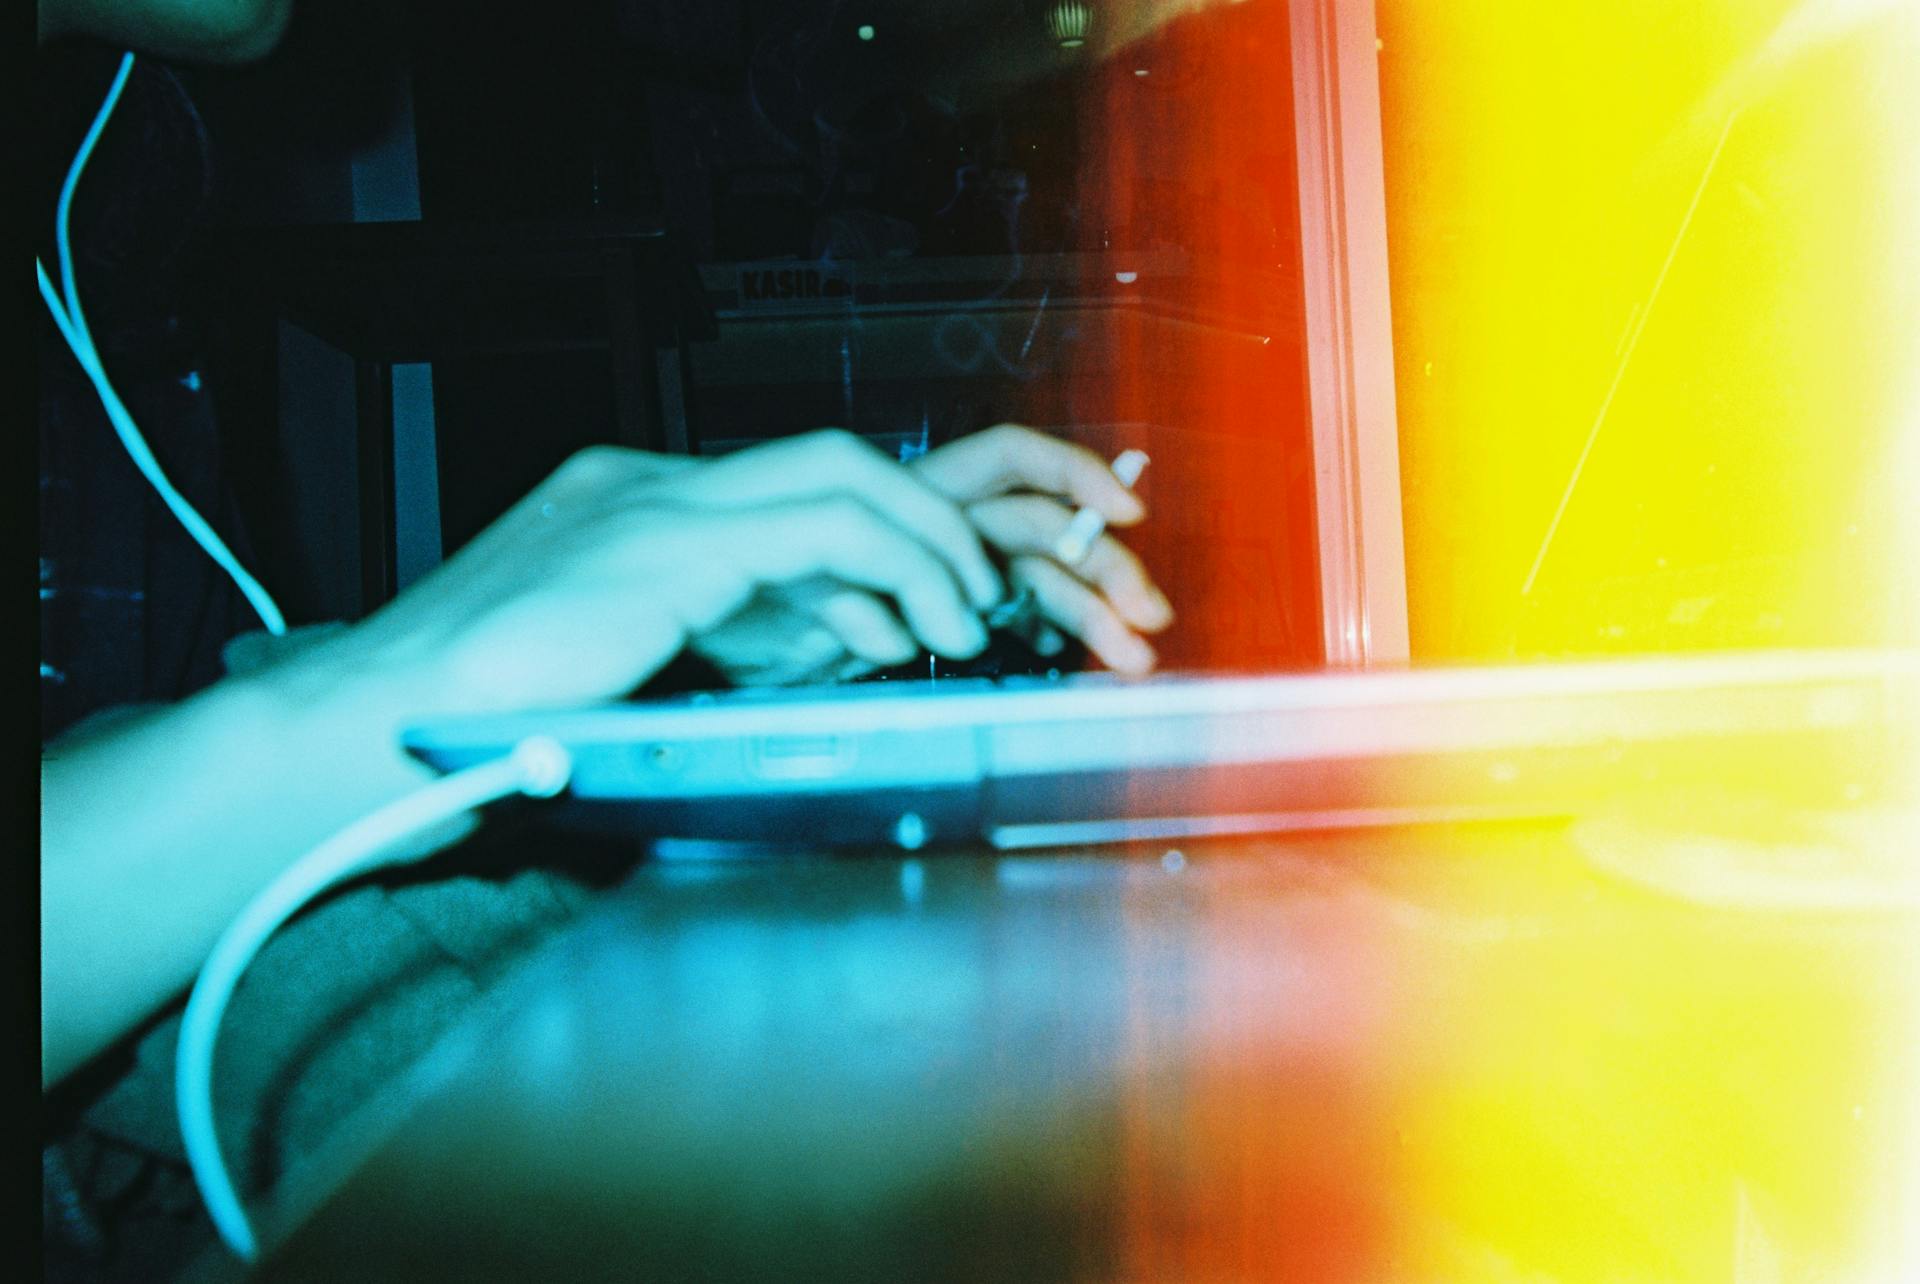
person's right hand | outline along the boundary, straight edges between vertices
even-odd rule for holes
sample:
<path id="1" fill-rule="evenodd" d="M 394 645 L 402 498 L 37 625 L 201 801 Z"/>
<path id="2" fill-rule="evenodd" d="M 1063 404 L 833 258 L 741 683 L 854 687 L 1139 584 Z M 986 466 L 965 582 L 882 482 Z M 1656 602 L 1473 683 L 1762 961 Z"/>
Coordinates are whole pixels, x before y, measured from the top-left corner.
<path id="1" fill-rule="evenodd" d="M 576 704 L 623 696 L 742 606 L 762 587 L 827 579 L 890 602 L 920 645 L 954 659 L 978 654 L 987 640 L 979 615 L 1006 591 L 973 528 L 955 504 L 850 434 L 821 431 L 706 462 L 600 446 L 579 453 L 433 574 L 353 630 L 363 660 L 404 673 L 418 713 L 497 711 Z M 840 645 L 860 654 L 873 649 L 872 622 L 851 611 L 818 619 Z"/>
<path id="2" fill-rule="evenodd" d="M 1145 508 L 1102 458 L 1078 443 L 1009 422 L 956 439 L 900 467 L 869 450 L 869 467 L 904 472 L 910 485 L 923 486 L 957 507 L 983 542 L 1004 560 L 1008 583 L 1030 595 L 1038 615 L 1028 642 L 1042 655 L 1055 653 L 1066 634 L 1084 641 L 1090 654 L 1117 672 L 1135 676 L 1151 671 L 1158 659 L 1143 634 L 1159 632 L 1172 622 L 1171 607 L 1140 560 L 1109 533 L 1101 536 L 1076 564 L 1062 564 L 1054 556 L 1059 540 L 1082 507 L 1097 511 L 1111 527 L 1127 527 L 1145 518 Z M 694 641 L 694 648 L 739 684 L 771 684 L 845 679 L 915 658 L 919 650 L 884 605 L 860 590 L 824 578 L 766 588 L 724 624 Z M 821 620 L 833 620 L 833 630 L 817 627 Z"/>

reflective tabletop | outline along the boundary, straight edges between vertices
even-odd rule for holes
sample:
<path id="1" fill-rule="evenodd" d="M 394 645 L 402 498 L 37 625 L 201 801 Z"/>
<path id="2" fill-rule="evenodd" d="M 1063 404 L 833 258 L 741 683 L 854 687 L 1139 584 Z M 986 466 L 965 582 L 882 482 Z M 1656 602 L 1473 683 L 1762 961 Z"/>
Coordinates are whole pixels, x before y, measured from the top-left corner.
<path id="1" fill-rule="evenodd" d="M 508 1002 L 443 1045 L 406 1087 L 404 1118 L 349 1175 L 298 1211 L 264 1278 L 1301 1279 L 1775 1279 L 1886 1274 L 1910 1251 L 1920 885 L 1908 868 L 1904 824 L 1871 817 L 1787 817 L 1746 812 L 1689 821 L 1459 827 L 1008 857 L 972 854 L 650 862 L 508 984 Z"/>

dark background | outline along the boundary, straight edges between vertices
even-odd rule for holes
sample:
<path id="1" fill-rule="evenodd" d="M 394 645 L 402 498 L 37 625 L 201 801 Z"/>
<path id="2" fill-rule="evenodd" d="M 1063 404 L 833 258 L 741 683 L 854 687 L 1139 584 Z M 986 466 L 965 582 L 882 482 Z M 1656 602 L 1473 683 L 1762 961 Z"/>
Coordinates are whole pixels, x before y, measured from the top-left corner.
<path id="1" fill-rule="evenodd" d="M 221 182 L 209 245 L 217 264 L 222 228 L 349 221 L 355 216 L 354 158 L 380 142 L 410 105 L 415 134 L 420 217 L 436 224 L 575 222 L 665 226 L 686 258 L 701 263 L 794 257 L 851 259 L 1057 251 L 1073 246 L 1072 180 L 1077 146 L 1071 61 L 1041 66 L 1018 85 L 928 86 L 928 69 L 946 60 L 957 29 L 982 46 L 1010 37 L 1043 58 L 1052 53 L 1043 24 L 1017 2 L 928 7 L 918 18 L 893 6 L 751 0 L 591 0 L 519 10 L 508 23 L 448 0 L 385 4 L 346 0 L 299 5 L 286 42 L 262 64 L 233 71 L 197 70 L 191 81 L 214 140 Z M 445 549 L 449 553 L 577 447 L 613 438 L 611 377 L 605 353 L 580 351 L 436 360 L 434 378 Z M 837 367 L 815 379 L 732 389 L 711 406 L 710 436 L 739 439 L 838 423 L 879 435 L 926 427 L 936 442 L 1017 414 L 1023 382 L 984 374 L 954 381 L 935 369 L 911 393 L 868 380 L 849 398 Z M 222 386 L 241 473 L 286 470 L 267 441 L 246 442 L 246 427 L 271 417 L 239 357 Z M 255 521 L 270 552 L 302 539 L 261 503 Z M 1016 211 L 983 176 L 1012 165 L 1025 189 Z M 313 601 L 311 614 L 336 613 L 342 603 Z M 876 24 L 875 40 L 858 39 L 863 22 Z M 314 485 L 312 460 L 298 470 Z"/>
<path id="2" fill-rule="evenodd" d="M 214 170 L 192 294 L 205 319 L 225 454 L 255 558 L 292 622 L 357 616 L 376 604 L 360 576 L 354 365 L 294 325 L 233 301 L 302 266 L 298 240 L 265 261 L 255 252 L 261 232 L 416 217 L 427 229 L 662 228 L 678 264 L 723 309 L 740 263 L 836 265 L 875 290 L 842 314 L 757 315 L 688 358 L 689 412 L 704 454 L 826 425 L 849 427 L 901 457 L 1007 419 L 1048 427 L 1106 452 L 1143 444 L 1156 454 L 1143 494 L 1176 495 L 1193 533 L 1156 521 L 1154 571 L 1189 620 L 1208 598 L 1237 613 L 1212 639 L 1245 636 L 1238 663 L 1317 665 L 1319 642 L 1289 153 L 1254 155 L 1254 197 L 1221 198 L 1219 169 L 1188 179 L 1177 124 L 1186 102 L 1201 116 L 1219 110 L 1204 73 L 1209 50 L 1236 39 L 1229 21 L 1174 23 L 1104 51 L 1060 46 L 1042 0 L 891 4 L 825 0 L 589 0 L 501 11 L 438 0 L 316 0 L 299 5 L 283 45 L 248 68 L 176 68 L 205 120 Z M 582 445 L 616 440 L 614 367 L 604 346 L 433 357 L 432 398 L 443 553 L 452 552 Z M 1213 428 L 1190 355 L 1128 321 L 1112 256 L 1173 254 L 1186 273 L 1226 271 L 1205 240 L 1211 221 L 1183 225 L 1171 211 L 1221 209 L 1252 225 L 1274 299 L 1192 342 L 1234 344 L 1234 333 L 1277 337 L 1257 463 L 1233 464 L 1217 434 L 1191 445 L 1179 434 Z M 1159 125 L 1127 140 L 1135 176 L 1125 208 L 1103 200 L 1092 174 L 1135 119 L 1114 108 L 1118 87 L 1154 95 Z M 1164 394 L 1129 402 L 1101 391 L 1141 351 L 1169 365 Z M 1221 531 L 1261 544 L 1255 584 L 1226 575 Z M 1236 466 L 1254 503 L 1243 514 L 1197 490 Z M 1155 315 L 1189 317 L 1213 289 L 1170 284 Z M 1107 293 L 1090 295 L 1066 278 L 1084 269 Z M 1153 423 L 1115 436 L 1112 421 Z"/>

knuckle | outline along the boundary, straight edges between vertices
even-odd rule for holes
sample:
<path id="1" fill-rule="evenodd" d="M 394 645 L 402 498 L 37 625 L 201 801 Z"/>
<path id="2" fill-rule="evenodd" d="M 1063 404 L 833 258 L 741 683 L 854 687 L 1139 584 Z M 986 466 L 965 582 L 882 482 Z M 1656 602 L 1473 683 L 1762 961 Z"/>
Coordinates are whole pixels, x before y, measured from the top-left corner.
<path id="1" fill-rule="evenodd" d="M 1029 431 L 1016 425 L 1002 423 L 976 433 L 969 439 L 988 461 L 1004 467 L 1017 457 L 1024 440 L 1030 435 Z"/>
<path id="2" fill-rule="evenodd" d="M 1047 434 L 1025 425 L 1010 422 L 998 424 L 989 431 L 996 446 L 1003 450 L 1012 451 L 1027 447 L 1037 446 L 1044 448 L 1049 445 L 1058 444 L 1056 439 Z"/>
<path id="3" fill-rule="evenodd" d="M 625 448 L 606 444 L 593 444 L 580 449 L 567 458 L 557 473 L 571 483 L 584 484 L 605 484 L 624 474 L 631 466 L 633 452 Z"/>
<path id="4" fill-rule="evenodd" d="M 803 440 L 808 446 L 836 458 L 857 458 L 872 453 L 872 447 L 856 434 L 844 428 L 828 426 L 806 434 Z"/>

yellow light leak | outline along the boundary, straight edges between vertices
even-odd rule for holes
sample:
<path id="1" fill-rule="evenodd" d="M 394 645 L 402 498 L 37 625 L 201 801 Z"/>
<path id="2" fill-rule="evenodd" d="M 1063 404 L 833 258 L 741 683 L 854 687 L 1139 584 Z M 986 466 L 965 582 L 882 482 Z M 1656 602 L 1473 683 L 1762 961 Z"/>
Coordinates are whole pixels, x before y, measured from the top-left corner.
<path id="1" fill-rule="evenodd" d="M 1562 10 L 1516 3 L 1463 6 L 1380 0 L 1382 92 L 1414 652 L 1462 658 L 1920 640 L 1911 609 L 1894 607 L 1913 583 L 1898 544 L 1916 494 L 1896 464 L 1920 345 L 1911 124 L 1917 114 L 1912 5 L 1728 0 L 1682 7 L 1653 1 Z"/>
<path id="2" fill-rule="evenodd" d="M 1632 0 L 1601 6 L 1375 0 L 1410 611 L 1415 656 L 1443 660 L 1920 642 L 1920 16 L 1887 0 Z M 1246 1263 L 1310 1262 L 1288 1279 L 1620 1280 L 1920 1279 L 1920 881 L 1914 797 L 1827 813 L 1733 789 L 1753 765 L 1732 742 L 1712 752 L 1682 798 L 1639 790 L 1552 840 L 1471 834 L 1451 856 L 1431 834 L 1395 860 L 1389 837 L 1367 836 L 1324 875 L 1404 880 L 1392 896 L 1342 895 L 1340 930 L 1303 938 L 1303 974 L 1337 996 L 1339 1047 L 1307 1046 L 1297 1074 L 1255 1073 L 1229 1056 L 1200 1068 L 1179 1137 L 1207 1181 L 1170 1217 L 1152 1165 L 1136 1163 L 1126 1223 L 1130 1278 L 1265 1278 Z M 1139 152 L 1178 157 L 1187 177 L 1218 171 L 1220 198 L 1164 211 L 1180 245 L 1203 245 L 1223 211 L 1256 205 L 1263 172 L 1221 144 L 1295 128 L 1244 65 L 1247 33 L 1289 27 L 1278 0 L 1227 8 L 1149 0 L 1102 7 L 1091 53 L 1109 55 L 1199 9 L 1214 38 L 1179 33 L 1206 73 L 1182 96 L 1173 64 L 1153 63 L 1153 94 L 1209 128 L 1154 135 L 1141 113 L 1111 105 L 1098 120 L 1117 207 L 1138 198 Z M 1271 416 L 1273 369 L 1187 363 L 1182 389 L 1220 422 Z M 1885 776 L 1886 741 L 1805 746 L 1795 779 Z M 1144 359 L 1105 390 L 1120 421 L 1170 382 Z M 1215 925 L 1205 940 L 1231 973 L 1232 933 Z"/>
<path id="3" fill-rule="evenodd" d="M 1377 0 L 1410 609 L 1415 655 L 1471 659 L 1755 647 L 1920 644 L 1920 5 L 1873 0 L 1553 5 Z M 1460 980 L 1468 1021 L 1407 1045 L 1403 1145 L 1418 1218 L 1398 1261 L 1408 1279 L 1920 1279 L 1920 882 L 1913 784 L 1907 806 L 1825 818 L 1696 799 L 1579 829 L 1588 867 L 1545 896 L 1560 908 L 1599 903 L 1588 932 L 1557 931 Z"/>

